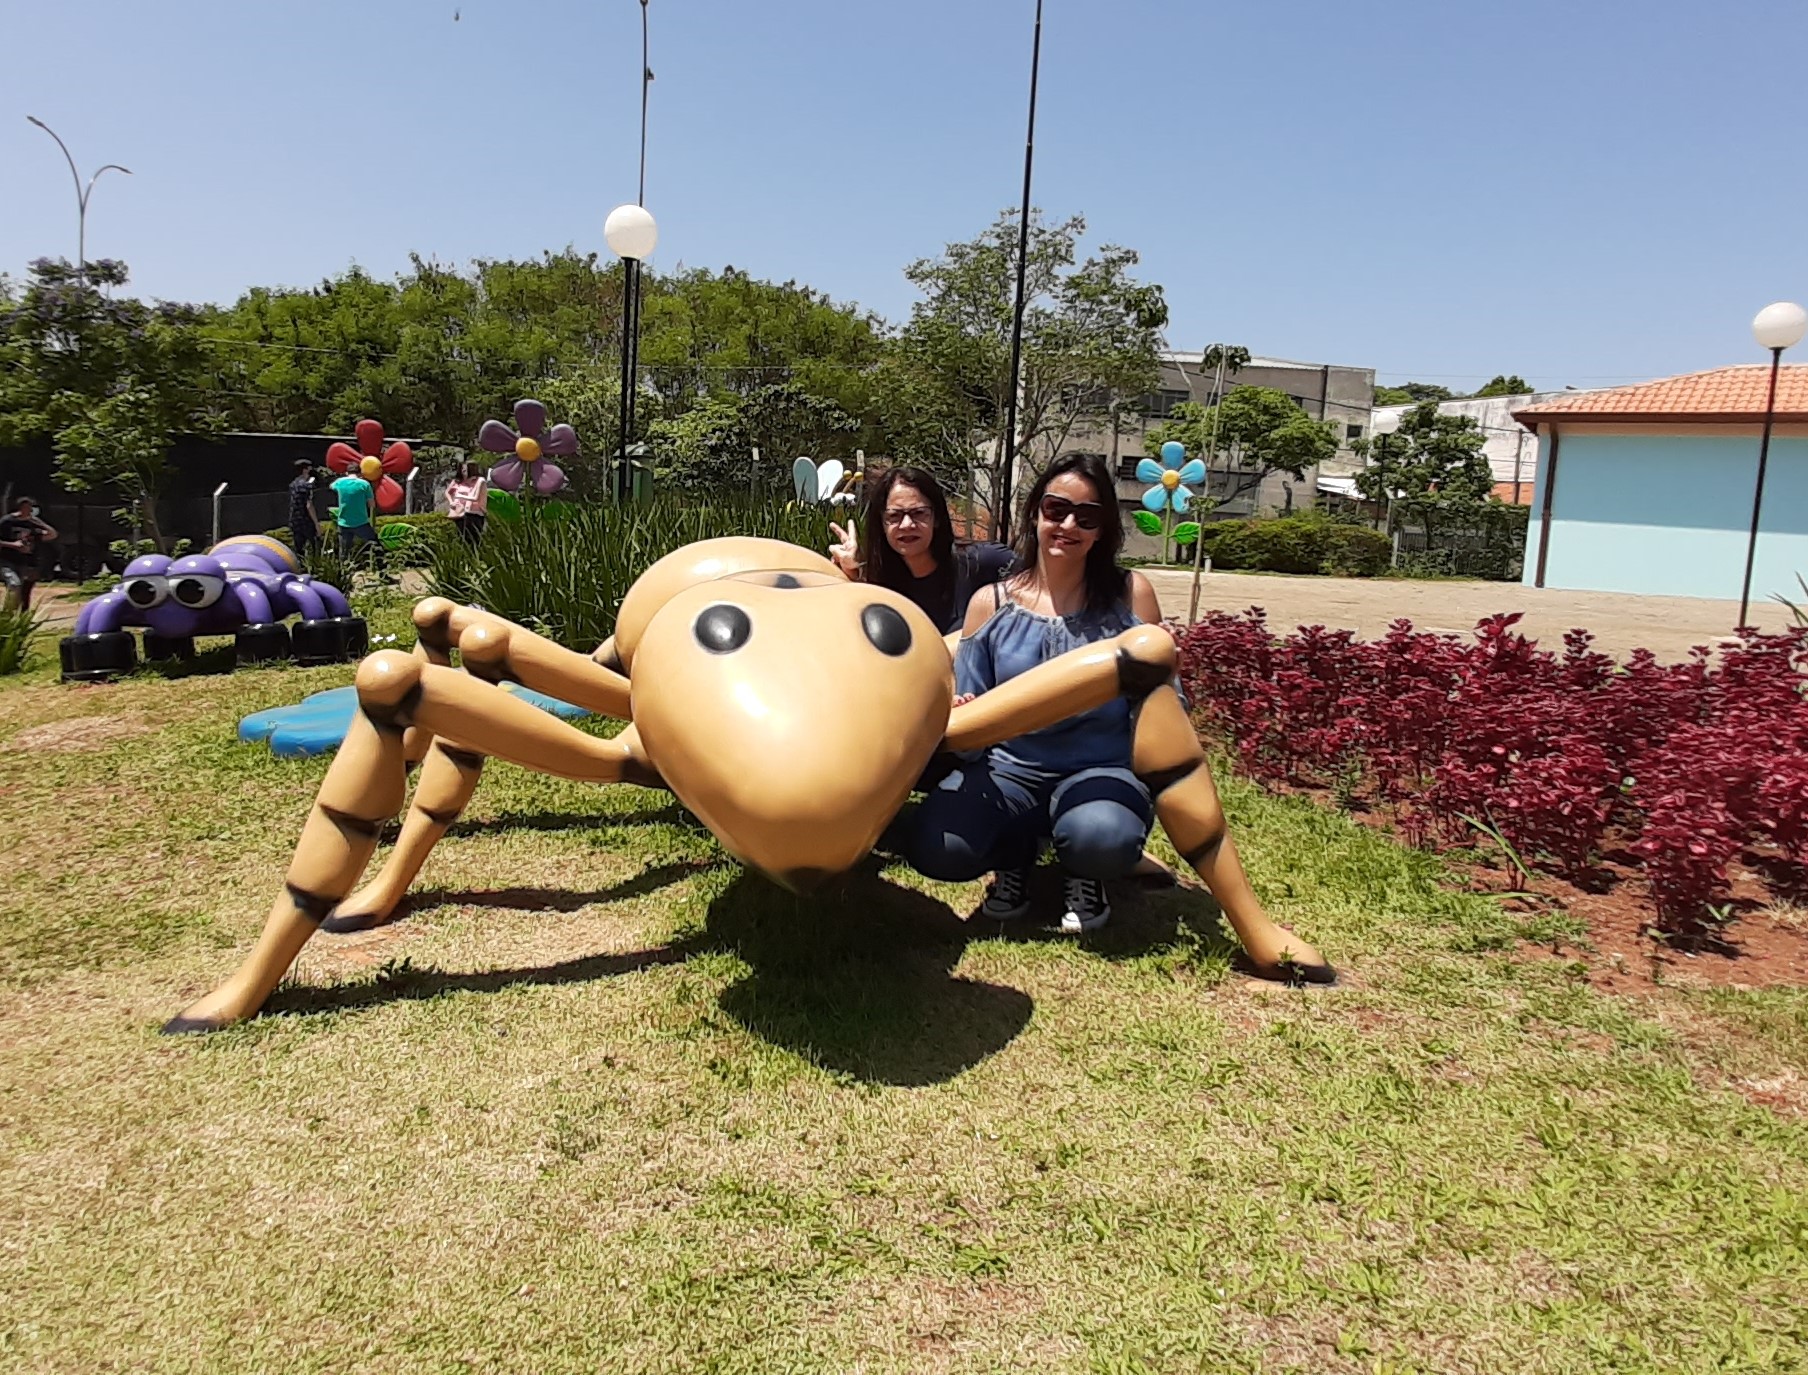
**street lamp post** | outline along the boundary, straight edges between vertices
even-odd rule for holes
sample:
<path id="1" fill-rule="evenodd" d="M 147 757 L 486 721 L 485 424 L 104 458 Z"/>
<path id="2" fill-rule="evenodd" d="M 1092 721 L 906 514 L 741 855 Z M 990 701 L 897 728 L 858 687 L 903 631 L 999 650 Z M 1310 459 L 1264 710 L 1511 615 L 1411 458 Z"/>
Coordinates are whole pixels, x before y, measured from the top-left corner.
<path id="1" fill-rule="evenodd" d="M 78 256 L 77 263 L 78 285 L 85 285 L 85 219 L 90 196 L 97 180 L 106 170 L 116 170 L 131 176 L 130 169 L 117 164 L 107 164 L 97 169 L 84 187 L 74 160 L 63 140 L 43 121 L 29 114 L 28 121 L 46 132 L 57 142 L 68 163 L 78 196 Z"/>
<path id="2" fill-rule="evenodd" d="M 1808 330 L 1808 313 L 1799 304 L 1778 302 L 1764 308 L 1752 321 L 1753 336 L 1759 345 L 1770 350 L 1772 357 L 1744 574 L 1738 628 L 1746 628 L 1750 593 L 1760 521 L 1769 447 L 1773 424 L 1778 377 L 1783 351 L 1800 341 Z"/>
<path id="3" fill-rule="evenodd" d="M 636 380 L 639 324 L 639 266 L 653 252 L 657 242 L 657 225 L 652 215 L 637 203 L 618 207 L 609 214 L 604 227 L 605 241 L 624 263 L 622 311 L 623 339 L 620 455 L 618 497 L 624 500 L 631 494 L 631 473 L 629 451 L 634 423 L 634 397 Z"/>
<path id="4" fill-rule="evenodd" d="M 1017 433 L 1027 259 L 1031 205 L 1034 136 L 1042 22 L 1042 0 L 1036 0 L 1025 154 L 1022 202 L 1020 212 L 1012 320 L 1009 387 L 1004 441 L 1003 467 L 998 490 L 994 495 L 999 507 L 994 520 L 997 538 L 1004 542 L 1009 536 L 1011 492 L 1017 455 Z"/>

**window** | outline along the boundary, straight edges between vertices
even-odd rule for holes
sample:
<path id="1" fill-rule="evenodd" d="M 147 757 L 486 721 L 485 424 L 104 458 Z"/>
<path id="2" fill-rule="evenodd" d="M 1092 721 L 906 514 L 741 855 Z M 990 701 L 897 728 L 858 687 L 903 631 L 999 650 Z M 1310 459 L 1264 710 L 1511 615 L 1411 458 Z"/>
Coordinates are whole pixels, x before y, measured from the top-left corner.
<path id="1" fill-rule="evenodd" d="M 1174 406 L 1189 400 L 1189 394 L 1184 390 L 1174 390 L 1164 389 L 1158 392 L 1147 394 L 1142 398 L 1141 407 L 1144 415 L 1151 419 L 1165 419 L 1170 415 Z"/>
<path id="2" fill-rule="evenodd" d="M 1348 423 L 1345 428 L 1346 430 L 1346 441 L 1353 441 L 1361 438 L 1363 434 L 1363 425 L 1352 423 Z"/>
<path id="3" fill-rule="evenodd" d="M 1139 459 L 1135 456 L 1120 456 L 1117 468 L 1116 476 L 1119 481 L 1135 481 L 1135 472 Z"/>

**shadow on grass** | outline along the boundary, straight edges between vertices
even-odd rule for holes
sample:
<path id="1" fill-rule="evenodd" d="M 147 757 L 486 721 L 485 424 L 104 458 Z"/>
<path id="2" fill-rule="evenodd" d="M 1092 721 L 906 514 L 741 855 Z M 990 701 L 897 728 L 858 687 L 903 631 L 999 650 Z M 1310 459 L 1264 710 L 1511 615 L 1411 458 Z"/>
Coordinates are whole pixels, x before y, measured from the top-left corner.
<path id="1" fill-rule="evenodd" d="M 958 977 L 955 972 L 970 941 L 995 937 L 1072 942 L 1025 922 L 1008 928 L 958 916 L 946 903 L 883 879 L 875 859 L 804 898 L 784 891 L 756 874 L 742 870 L 710 904 L 702 929 L 663 948 L 573 959 L 546 966 L 456 974 L 416 968 L 407 961 L 385 967 L 374 982 L 315 988 L 284 986 L 271 998 L 266 1015 L 330 1013 L 461 992 L 491 993 L 514 987 L 589 982 L 680 963 L 702 954 L 732 954 L 750 970 L 718 996 L 719 1007 L 750 1033 L 824 1068 L 873 1085 L 922 1086 L 950 1080 L 1003 1049 L 1025 1028 L 1034 1010 L 1033 1000 L 1019 989 Z M 1197 889 L 1140 890 L 1125 884 L 1111 923 L 1084 943 L 1103 958 L 1120 959 L 1185 948 L 1206 956 L 1229 955 L 1234 948 L 1217 927 L 1215 906 Z M 410 896 L 410 909 L 447 904 L 562 913 L 651 893 L 729 862 L 716 860 L 660 864 L 608 888 L 582 891 L 520 887 L 481 891 L 427 889 Z M 1059 884 L 1054 870 L 1043 869 L 1035 885 Z"/>
<path id="2" fill-rule="evenodd" d="M 634 952 L 587 956 L 538 967 L 453 974 L 415 967 L 407 960 L 385 967 L 372 983 L 341 984 L 324 988 L 284 985 L 272 996 L 261 1015 L 304 1015 L 345 1011 L 404 1001 L 422 1001 L 457 992 L 496 993 L 515 987 L 589 982 L 685 962 L 696 951 L 681 944 Z"/>
<path id="3" fill-rule="evenodd" d="M 617 813 L 590 811 L 502 812 L 495 816 L 481 819 L 462 819 L 454 823 L 445 834 L 451 838 L 524 830 L 550 833 L 577 830 L 598 831 L 610 828 L 689 823 L 697 829 L 702 827 L 681 804 L 674 800 L 650 811 Z"/>

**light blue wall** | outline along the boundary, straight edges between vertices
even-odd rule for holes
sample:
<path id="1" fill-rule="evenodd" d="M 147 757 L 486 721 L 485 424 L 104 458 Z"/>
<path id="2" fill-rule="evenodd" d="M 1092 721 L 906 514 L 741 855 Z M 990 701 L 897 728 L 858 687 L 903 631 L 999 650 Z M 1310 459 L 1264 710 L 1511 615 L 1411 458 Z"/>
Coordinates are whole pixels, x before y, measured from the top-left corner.
<path id="1" fill-rule="evenodd" d="M 1758 437 L 1705 434 L 1596 434 L 1575 426 L 1564 430 L 1559 451 L 1545 583 L 1548 587 L 1716 598 L 1738 600 L 1743 573 L 1757 465 Z M 1751 595 L 1755 604 L 1777 593 L 1801 598 L 1796 572 L 1808 575 L 1808 438 L 1776 436 L 1771 442 Z M 1523 582 L 1535 582 L 1541 514 L 1549 471 L 1551 435 L 1541 432 Z"/>

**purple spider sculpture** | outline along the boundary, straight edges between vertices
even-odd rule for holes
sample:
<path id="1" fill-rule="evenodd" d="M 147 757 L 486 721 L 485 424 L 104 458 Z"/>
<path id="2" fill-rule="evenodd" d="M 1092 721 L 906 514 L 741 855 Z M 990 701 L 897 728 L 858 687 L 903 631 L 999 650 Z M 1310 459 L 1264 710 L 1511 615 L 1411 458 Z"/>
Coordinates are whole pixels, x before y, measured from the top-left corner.
<path id="1" fill-rule="evenodd" d="M 237 660 L 260 661 L 295 656 L 301 663 L 322 663 L 363 654 L 368 634 L 339 589 L 301 573 L 295 554 L 280 542 L 261 535 L 229 538 L 205 553 L 172 559 L 162 555 L 144 555 L 127 565 L 119 586 L 82 607 L 73 632 L 60 646 L 65 681 L 105 679 L 130 670 L 137 660 L 127 626 L 143 627 L 146 659 L 193 656 L 193 636 L 234 634 Z M 301 618 L 292 633 L 283 619 L 298 614 Z"/>

